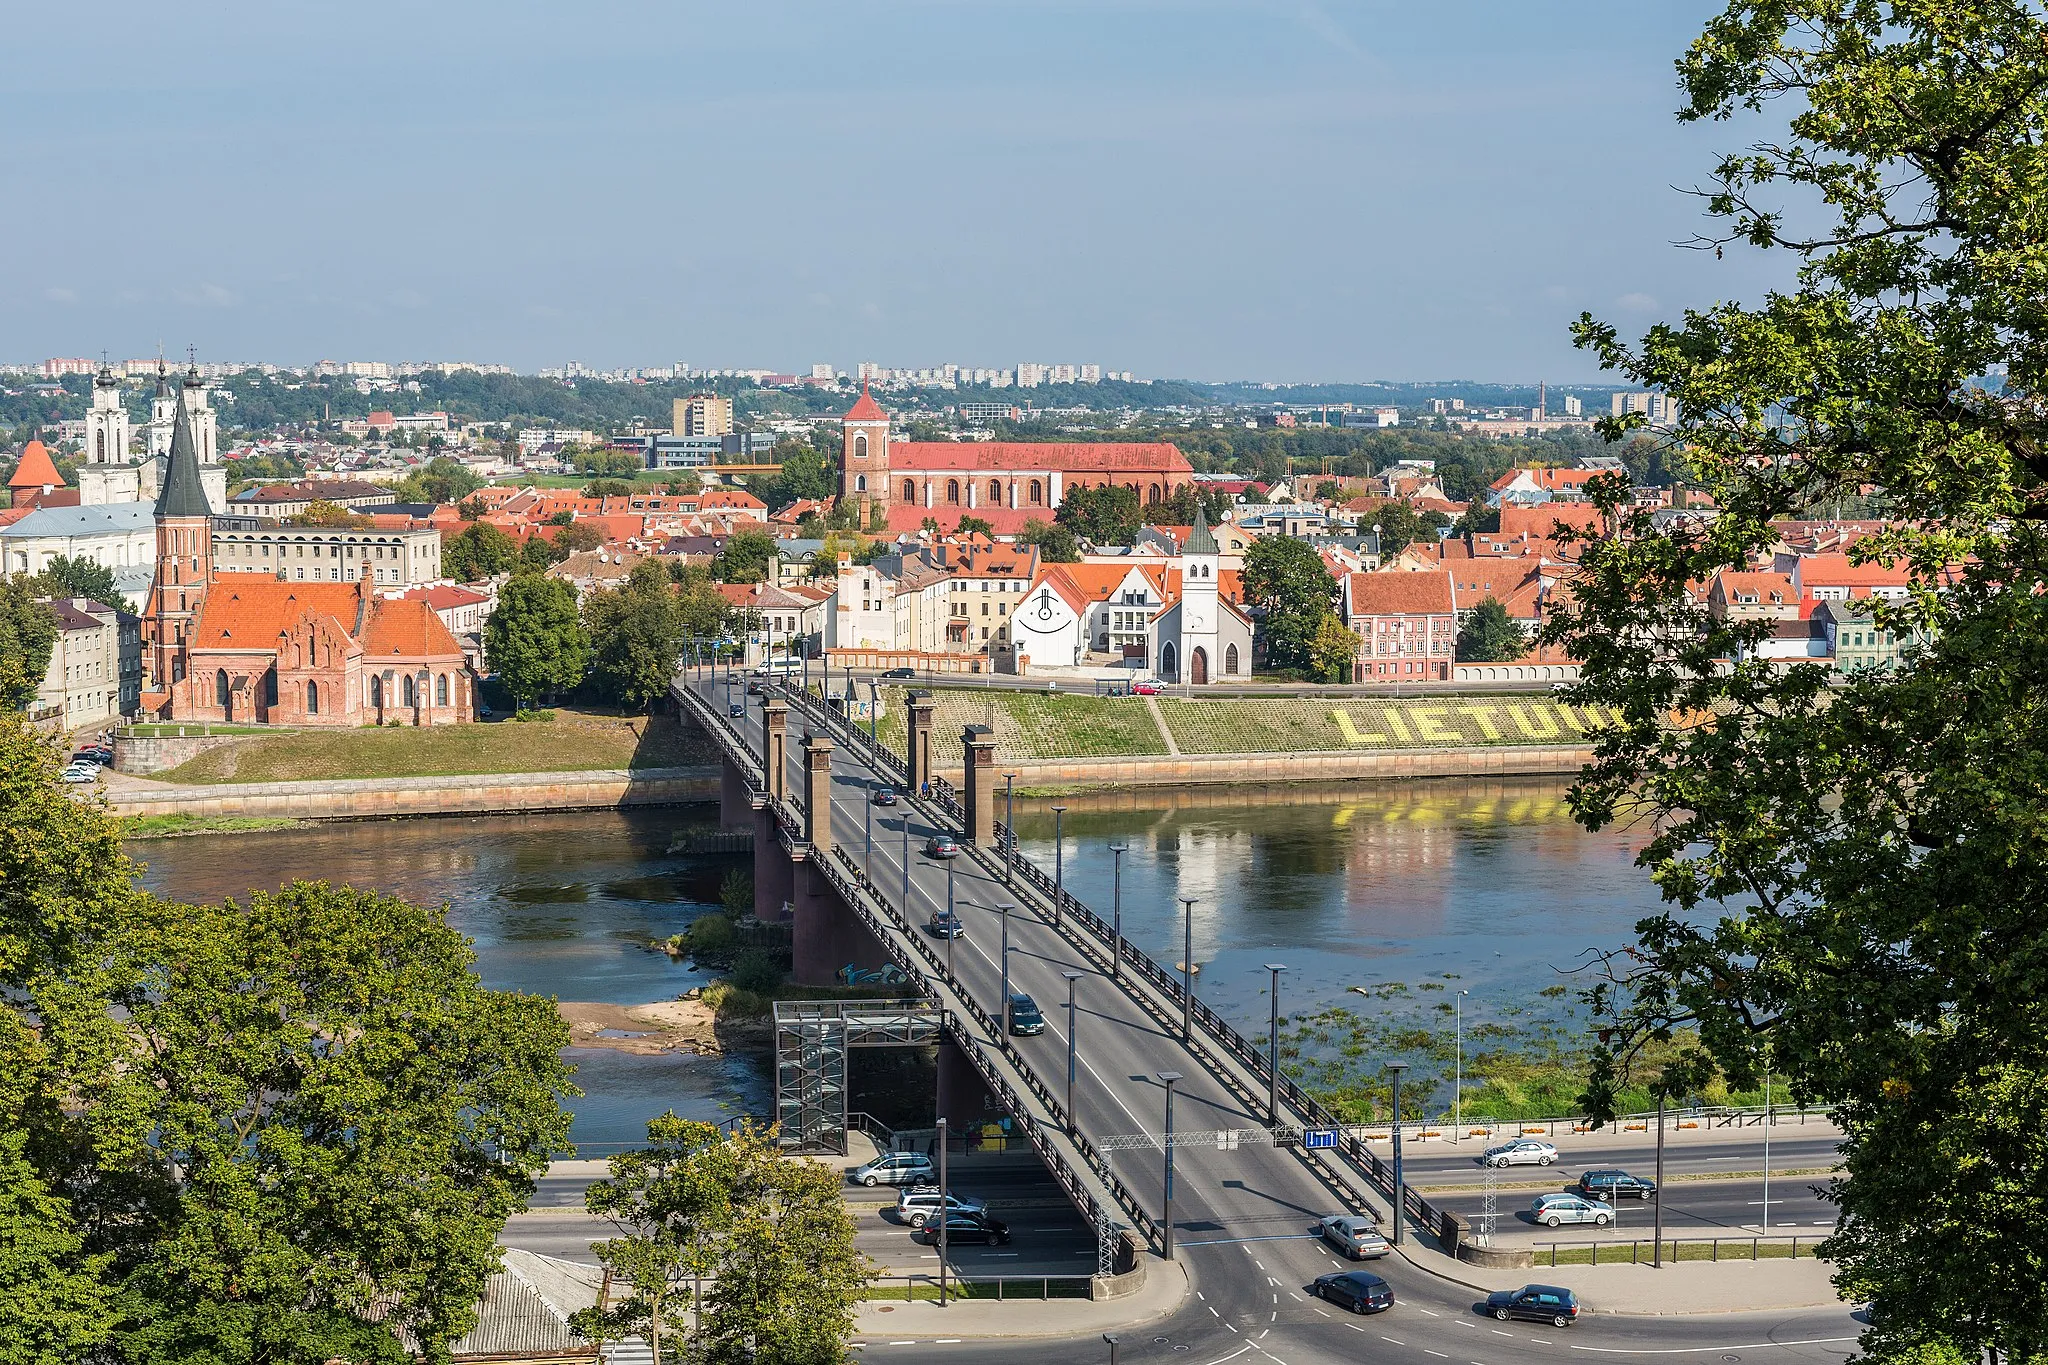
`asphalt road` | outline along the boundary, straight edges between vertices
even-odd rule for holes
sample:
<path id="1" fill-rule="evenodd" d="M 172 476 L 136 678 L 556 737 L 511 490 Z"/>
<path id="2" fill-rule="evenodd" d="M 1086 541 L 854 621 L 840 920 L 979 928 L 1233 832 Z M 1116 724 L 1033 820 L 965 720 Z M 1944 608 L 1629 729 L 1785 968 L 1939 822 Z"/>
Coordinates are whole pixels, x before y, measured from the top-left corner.
<path id="1" fill-rule="evenodd" d="M 1605 1229 L 1568 1223 L 1555 1230 L 1535 1225 L 1528 1210 L 1544 1190 L 1524 1189 L 1500 1190 L 1496 1197 L 1496 1232 L 1527 1235 L 1509 1237 L 1513 1241 L 1568 1241 L 1645 1239 L 1651 1237 L 1658 1202 L 1662 1204 L 1665 1236 L 1693 1238 L 1760 1234 L 1765 1192 L 1761 1180 L 1704 1180 L 1666 1184 L 1660 1201 L 1619 1200 L 1615 1225 Z M 1818 1177 L 1774 1179 L 1770 1186 L 1771 1235 L 1820 1235 L 1834 1225 L 1834 1208 L 1814 1194 Z M 1483 1207 L 1483 1194 L 1477 1190 L 1430 1193 L 1432 1202 L 1476 1221 Z M 1561 1178 L 1548 1189 L 1564 1191 L 1569 1183 Z"/>
<path id="2" fill-rule="evenodd" d="M 1741 1131 L 1743 1136 L 1686 1137 L 1678 1134 L 1667 1138 L 1664 1162 L 1665 1176 L 1763 1170 L 1763 1142 L 1754 1129 Z M 1656 1175 L 1655 1149 L 1653 1142 L 1575 1145 L 1572 1139 L 1559 1140 L 1560 1159 L 1553 1167 L 1513 1166 L 1501 1171 L 1502 1180 L 1536 1180 L 1551 1172 L 1570 1179 L 1587 1169 L 1619 1168 L 1648 1177 Z M 1408 1179 L 1419 1187 L 1482 1182 L 1484 1177 L 1479 1158 L 1486 1144 L 1482 1138 L 1456 1143 L 1405 1144 L 1404 1167 Z M 1782 1127 L 1772 1134 L 1769 1160 L 1773 1170 L 1823 1168 L 1837 1161 L 1834 1135 L 1803 1134 L 1798 1127 Z M 1384 1158 L 1391 1155 L 1386 1143 L 1376 1148 Z"/>

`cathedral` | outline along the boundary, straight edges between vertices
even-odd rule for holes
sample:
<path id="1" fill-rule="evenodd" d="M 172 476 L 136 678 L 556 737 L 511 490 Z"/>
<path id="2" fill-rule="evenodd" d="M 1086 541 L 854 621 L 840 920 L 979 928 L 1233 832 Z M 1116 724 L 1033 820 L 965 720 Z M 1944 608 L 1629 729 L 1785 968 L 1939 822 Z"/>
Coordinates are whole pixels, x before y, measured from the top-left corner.
<path id="1" fill-rule="evenodd" d="M 160 358 L 144 448 L 139 456 L 130 452 L 131 420 L 124 405 L 120 381 L 104 363 L 95 379 L 78 471 L 80 504 L 93 505 L 155 501 L 162 487 L 180 405 L 184 405 L 198 462 L 201 486 L 211 511 L 217 515 L 226 512 L 226 467 L 217 460 L 218 416 L 210 404 L 207 387 L 193 366 L 181 379 L 172 379 Z"/>

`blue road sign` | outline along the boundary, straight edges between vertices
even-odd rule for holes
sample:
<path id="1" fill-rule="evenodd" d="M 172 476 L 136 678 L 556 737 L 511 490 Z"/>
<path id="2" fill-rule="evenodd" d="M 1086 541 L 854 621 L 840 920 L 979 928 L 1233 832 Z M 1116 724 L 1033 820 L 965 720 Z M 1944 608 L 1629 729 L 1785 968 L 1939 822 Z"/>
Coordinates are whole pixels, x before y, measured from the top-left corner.
<path id="1" fill-rule="evenodd" d="M 1326 1130 L 1305 1130 L 1303 1134 L 1303 1146 L 1307 1149 L 1336 1149 L 1339 1141 L 1339 1130 L 1324 1129 Z"/>

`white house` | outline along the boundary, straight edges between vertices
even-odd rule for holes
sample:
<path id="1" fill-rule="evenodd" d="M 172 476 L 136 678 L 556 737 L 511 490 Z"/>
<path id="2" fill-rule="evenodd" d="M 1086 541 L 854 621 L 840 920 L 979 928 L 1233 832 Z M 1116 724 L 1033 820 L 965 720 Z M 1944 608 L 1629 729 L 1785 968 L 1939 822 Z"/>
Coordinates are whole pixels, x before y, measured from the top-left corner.
<path id="1" fill-rule="evenodd" d="M 41 573 L 54 558 L 91 559 L 112 570 L 123 601 L 111 605 L 139 612 L 146 600 L 155 565 L 156 532 L 153 505 L 144 501 L 81 506 L 40 507 L 0 531 L 0 566 L 7 573 Z"/>
<path id="2" fill-rule="evenodd" d="M 1253 626 L 1247 614 L 1219 594 L 1220 549 L 1199 507 L 1194 525 L 1182 550 L 1179 597 L 1150 622 L 1148 652 L 1159 679 L 1201 685 L 1222 677 L 1249 677 L 1252 670 Z"/>

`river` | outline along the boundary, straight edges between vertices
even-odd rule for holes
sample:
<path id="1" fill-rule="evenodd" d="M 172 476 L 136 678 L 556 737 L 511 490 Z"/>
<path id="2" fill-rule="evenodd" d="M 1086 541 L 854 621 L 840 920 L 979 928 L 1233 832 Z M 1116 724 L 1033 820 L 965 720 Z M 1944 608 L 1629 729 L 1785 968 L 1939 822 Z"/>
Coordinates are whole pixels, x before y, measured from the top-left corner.
<path id="1" fill-rule="evenodd" d="M 1199 995 L 1257 1037 L 1267 1030 L 1267 962 L 1284 962 L 1282 1009 L 1291 1016 L 1338 1004 L 1372 1008 L 1352 987 L 1411 987 L 1413 1000 L 1446 1000 L 1462 989 L 1467 1023 L 1526 1012 L 1547 986 L 1582 986 L 1587 951 L 1628 942 L 1633 923 L 1655 907 L 1654 891 L 1632 863 L 1637 839 L 1625 830 L 1588 835 L 1569 820 L 1557 782 L 1387 784 L 1376 788 L 1111 793 L 1018 807 L 1021 848 L 1050 871 L 1060 824 L 1067 886 L 1107 915 L 1112 905 L 1113 844 L 1121 842 L 1125 933 L 1163 963 L 1179 963 L 1185 898 L 1191 896 Z M 486 984 L 579 1000 L 629 1004 L 671 998 L 703 978 L 645 947 L 717 904 L 719 879 L 742 859 L 667 853 L 674 831 L 716 818 L 700 808 L 348 823 L 132 844 L 152 890 L 186 900 L 218 900 L 294 878 L 324 878 L 447 905 L 451 924 L 474 940 Z M 640 1057 L 596 1049 L 571 1050 L 586 1097 L 574 1102 L 579 1143 L 629 1142 L 664 1108 L 704 1119 L 773 1109 L 768 1077 L 758 1058 Z"/>

